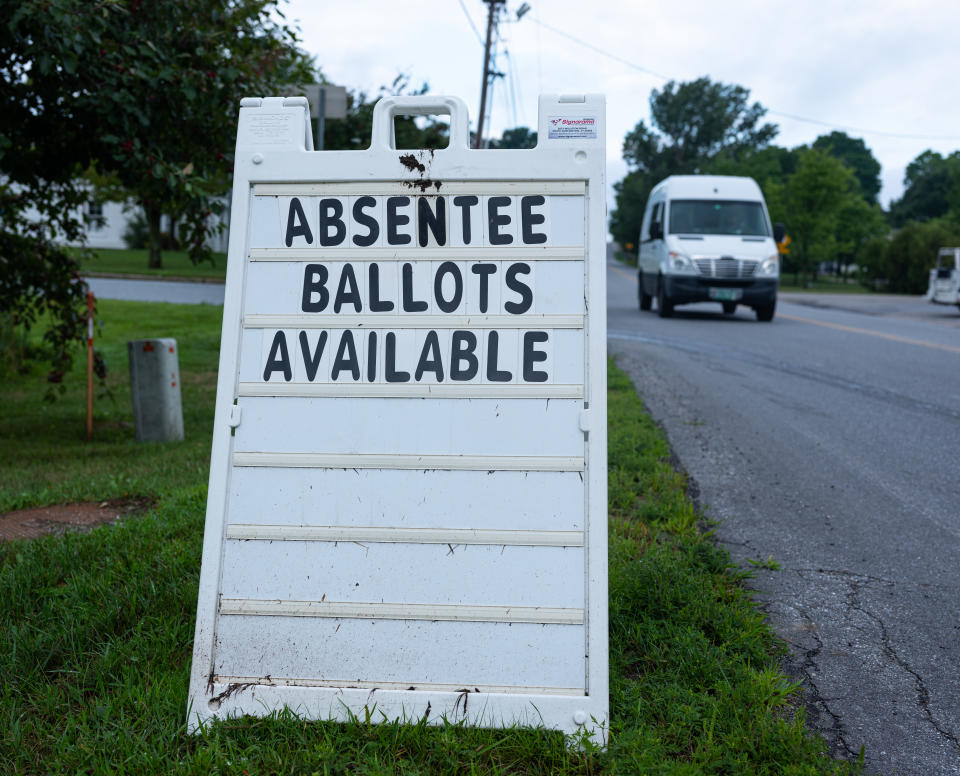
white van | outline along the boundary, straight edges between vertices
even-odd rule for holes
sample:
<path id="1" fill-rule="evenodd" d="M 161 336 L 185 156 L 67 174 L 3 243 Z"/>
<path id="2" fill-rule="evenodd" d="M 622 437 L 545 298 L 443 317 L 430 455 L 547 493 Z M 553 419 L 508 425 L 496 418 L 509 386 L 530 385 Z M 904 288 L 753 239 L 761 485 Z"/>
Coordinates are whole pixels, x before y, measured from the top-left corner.
<path id="1" fill-rule="evenodd" d="M 937 264 L 930 272 L 928 291 L 925 298 L 934 303 L 943 304 L 956 304 L 960 307 L 960 248 L 954 247 L 943 247 L 938 250 Z"/>
<path id="2" fill-rule="evenodd" d="M 746 177 L 699 175 L 669 176 L 655 186 L 648 199 L 638 242 L 638 297 L 640 310 L 650 310 L 655 296 L 660 317 L 672 316 L 675 305 L 705 301 L 718 301 L 726 314 L 733 314 L 739 304 L 752 307 L 759 321 L 771 321 L 774 317 L 779 277 L 778 241 L 783 239 L 783 226 L 778 223 L 775 236 L 760 188 L 753 179 Z"/>

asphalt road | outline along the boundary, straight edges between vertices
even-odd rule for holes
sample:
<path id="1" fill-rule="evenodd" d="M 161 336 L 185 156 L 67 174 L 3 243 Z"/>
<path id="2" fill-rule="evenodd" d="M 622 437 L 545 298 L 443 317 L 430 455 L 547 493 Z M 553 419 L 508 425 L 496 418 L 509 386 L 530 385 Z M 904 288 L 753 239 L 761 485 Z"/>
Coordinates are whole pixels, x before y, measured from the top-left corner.
<path id="1" fill-rule="evenodd" d="M 97 298 L 187 304 L 202 304 L 223 305 L 225 286 L 221 283 L 130 279 L 118 278 L 93 277 L 86 279 L 91 289 Z"/>
<path id="2" fill-rule="evenodd" d="M 804 682 L 808 722 L 823 733 L 836 754 L 854 758 L 864 746 L 867 773 L 960 775 L 960 311 L 909 298 L 881 296 L 782 295 L 773 323 L 758 323 L 750 309 L 725 317 L 716 303 L 679 307 L 671 320 L 637 311 L 635 271 L 612 261 L 608 265 L 608 350 L 631 376 L 654 418 L 662 425 L 705 513 L 720 522 L 717 534 L 739 563 L 774 558 L 780 570 L 758 569 L 753 583 L 775 629 L 793 650 L 785 668 Z"/>

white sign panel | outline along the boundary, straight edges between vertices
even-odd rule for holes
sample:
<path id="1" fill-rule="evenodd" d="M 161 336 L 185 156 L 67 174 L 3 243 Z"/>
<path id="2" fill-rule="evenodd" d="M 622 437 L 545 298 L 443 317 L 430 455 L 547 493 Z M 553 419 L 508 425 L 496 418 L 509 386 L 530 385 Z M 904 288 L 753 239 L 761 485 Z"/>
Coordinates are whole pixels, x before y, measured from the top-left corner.
<path id="1" fill-rule="evenodd" d="M 245 100 L 240 111 L 220 369 L 190 697 L 190 728 L 212 717 L 265 713 L 285 706 L 307 718 L 340 719 L 376 706 L 375 719 L 461 720 L 488 727 L 521 723 L 604 737 L 608 714 L 606 501 L 604 107 L 602 96 L 540 97 L 539 147 L 528 150 L 469 150 L 466 108 L 459 99 L 425 96 L 380 100 L 369 151 L 313 152 L 303 98 Z M 404 151 L 393 147 L 393 116 L 420 112 L 451 114 L 451 146 L 438 151 Z M 595 131 L 553 134 L 548 127 L 559 116 L 578 122 L 589 115 Z"/>

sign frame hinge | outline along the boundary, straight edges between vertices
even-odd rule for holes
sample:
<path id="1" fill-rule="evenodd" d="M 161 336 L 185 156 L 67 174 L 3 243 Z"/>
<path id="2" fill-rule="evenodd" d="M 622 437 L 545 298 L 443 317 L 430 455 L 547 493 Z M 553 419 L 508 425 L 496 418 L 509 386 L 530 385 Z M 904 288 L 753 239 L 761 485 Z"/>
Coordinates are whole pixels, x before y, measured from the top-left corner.
<path id="1" fill-rule="evenodd" d="M 592 414 L 590 409 L 585 409 L 580 411 L 579 416 L 579 426 L 580 430 L 586 433 L 590 432 L 592 429 Z"/>
<path id="2" fill-rule="evenodd" d="M 242 409 L 237 403 L 230 406 L 230 410 L 227 422 L 229 427 L 232 429 L 236 429 L 241 423 Z"/>

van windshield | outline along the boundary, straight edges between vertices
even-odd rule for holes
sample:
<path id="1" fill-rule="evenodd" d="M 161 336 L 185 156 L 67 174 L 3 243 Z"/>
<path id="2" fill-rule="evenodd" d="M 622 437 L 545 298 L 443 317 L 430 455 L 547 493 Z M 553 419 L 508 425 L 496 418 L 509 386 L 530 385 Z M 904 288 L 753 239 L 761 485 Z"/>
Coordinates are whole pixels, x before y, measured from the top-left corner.
<path id="1" fill-rule="evenodd" d="M 937 269 L 941 271 L 951 271 L 960 266 L 960 262 L 953 249 L 944 250 L 942 249 L 938 254 Z"/>
<path id="2" fill-rule="evenodd" d="M 669 218 L 669 234 L 711 234 L 757 236 L 769 236 L 770 232 L 761 203 L 754 201 L 722 200 L 671 200 Z"/>

